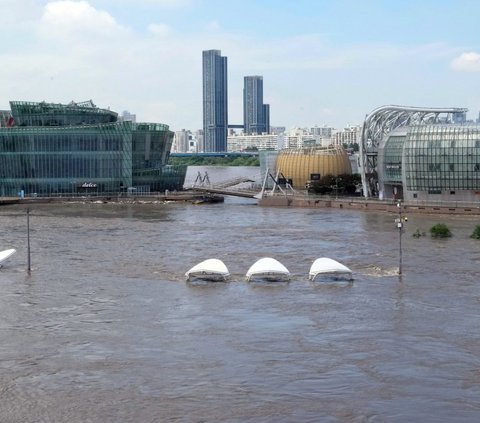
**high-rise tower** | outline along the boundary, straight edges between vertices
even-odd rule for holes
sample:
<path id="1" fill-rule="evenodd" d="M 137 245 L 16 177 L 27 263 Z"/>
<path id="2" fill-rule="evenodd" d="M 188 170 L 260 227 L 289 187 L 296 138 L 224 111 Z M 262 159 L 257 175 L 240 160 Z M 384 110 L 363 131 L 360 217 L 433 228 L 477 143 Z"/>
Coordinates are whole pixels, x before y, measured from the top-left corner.
<path id="1" fill-rule="evenodd" d="M 209 152 L 227 152 L 228 111 L 227 74 L 227 57 L 221 56 L 220 50 L 207 50 L 203 52 L 203 118 L 204 140 L 204 151 Z"/>
<path id="2" fill-rule="evenodd" d="M 270 125 L 269 118 L 269 104 L 263 104 L 263 76 L 244 76 L 244 103 L 243 107 L 244 113 L 244 130 L 245 134 L 257 134 L 268 133 Z"/>

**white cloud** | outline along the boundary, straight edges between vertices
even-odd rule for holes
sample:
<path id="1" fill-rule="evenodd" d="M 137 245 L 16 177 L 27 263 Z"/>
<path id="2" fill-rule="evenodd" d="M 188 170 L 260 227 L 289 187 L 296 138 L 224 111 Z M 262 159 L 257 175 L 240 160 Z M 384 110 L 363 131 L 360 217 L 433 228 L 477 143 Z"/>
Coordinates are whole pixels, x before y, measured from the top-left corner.
<path id="1" fill-rule="evenodd" d="M 113 5 L 125 5 L 126 7 L 135 6 L 133 7 L 142 6 L 150 8 L 167 9 L 181 9 L 190 6 L 193 0 L 135 0 L 133 3 L 132 0 L 92 0 L 90 1 L 96 4 Z"/>
<path id="2" fill-rule="evenodd" d="M 39 26 L 39 31 L 42 36 L 47 37 L 56 38 L 58 41 L 75 39 L 76 40 L 97 37 L 114 37 L 127 30 L 120 25 L 116 21 L 108 12 L 95 9 L 86 1 L 61 0 L 51 2 L 46 5 Z"/>
<path id="3" fill-rule="evenodd" d="M 35 22 L 42 13 L 42 7 L 38 4 L 38 0 L 20 0 L 14 1 L 4 0 L 0 0 L 0 27 L 2 31 L 8 31 L 9 35 L 13 31 L 26 30 L 32 26 L 33 22 Z"/>
<path id="4" fill-rule="evenodd" d="M 164 24 L 152 24 L 147 27 L 148 31 L 155 35 L 164 36 L 168 35 L 172 32 L 172 28 L 168 25 Z"/>
<path id="5" fill-rule="evenodd" d="M 451 68 L 457 71 L 461 71 L 476 72 L 480 71 L 480 54 L 473 52 L 465 52 L 467 53 L 462 53 L 459 57 L 455 58 L 451 63 Z"/>
<path id="6" fill-rule="evenodd" d="M 189 0 L 136 0 L 147 5 L 158 6 L 156 7 L 166 8 L 170 9 L 183 8 L 190 5 L 191 1 Z"/>
<path id="7" fill-rule="evenodd" d="M 205 28 L 207 31 L 216 32 L 221 30 L 221 26 L 219 22 L 216 20 L 215 20 L 208 22 L 205 26 Z"/>

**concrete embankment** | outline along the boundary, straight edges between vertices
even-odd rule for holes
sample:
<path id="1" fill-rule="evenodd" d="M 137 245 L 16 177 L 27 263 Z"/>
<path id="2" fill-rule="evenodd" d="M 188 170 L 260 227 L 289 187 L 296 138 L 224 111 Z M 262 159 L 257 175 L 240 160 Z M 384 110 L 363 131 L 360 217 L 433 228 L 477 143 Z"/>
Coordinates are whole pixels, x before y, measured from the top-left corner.
<path id="1" fill-rule="evenodd" d="M 343 199 L 322 198 L 302 196 L 269 196 L 259 200 L 258 204 L 262 206 L 320 208 L 352 209 L 359 210 L 398 213 L 397 203 L 392 200 L 386 200 L 382 201 L 378 200 L 356 199 L 349 198 Z M 410 213 L 441 214 L 474 215 L 480 215 L 480 205 L 460 205 L 456 204 L 448 205 L 430 205 L 402 203 L 402 211 Z"/>

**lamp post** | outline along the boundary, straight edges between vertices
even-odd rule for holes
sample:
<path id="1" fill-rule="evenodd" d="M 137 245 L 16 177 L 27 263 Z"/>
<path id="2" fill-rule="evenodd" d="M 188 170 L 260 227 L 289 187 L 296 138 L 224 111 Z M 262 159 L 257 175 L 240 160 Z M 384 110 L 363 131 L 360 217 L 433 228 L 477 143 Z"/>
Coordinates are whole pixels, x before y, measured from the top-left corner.
<path id="1" fill-rule="evenodd" d="M 339 181 L 342 181 L 342 178 L 339 178 L 337 174 L 336 176 L 336 186 L 335 184 L 336 188 L 336 199 L 338 199 L 338 194 L 339 184 L 338 186 Z"/>
<path id="2" fill-rule="evenodd" d="M 407 217 L 403 217 L 402 214 L 402 204 L 400 199 L 397 204 L 399 214 L 395 221 L 397 227 L 399 232 L 399 267 L 398 274 L 401 275 L 402 273 L 402 242 L 403 224 L 408 220 Z"/>
<path id="3" fill-rule="evenodd" d="M 31 262 L 30 243 L 30 221 L 29 223 L 30 215 L 30 211 L 28 207 L 26 211 L 27 221 L 27 261 L 28 259 L 27 268 L 28 274 L 32 273 L 31 272 Z"/>

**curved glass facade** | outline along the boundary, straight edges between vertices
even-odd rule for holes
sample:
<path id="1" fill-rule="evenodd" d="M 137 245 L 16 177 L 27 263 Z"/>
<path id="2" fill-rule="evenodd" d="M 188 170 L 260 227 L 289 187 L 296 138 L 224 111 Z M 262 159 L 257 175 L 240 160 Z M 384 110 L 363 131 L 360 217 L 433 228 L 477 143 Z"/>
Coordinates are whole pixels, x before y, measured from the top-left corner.
<path id="1" fill-rule="evenodd" d="M 479 201 L 480 197 L 480 127 L 473 125 L 438 124 L 411 126 L 402 134 L 391 133 L 379 150 L 379 174 L 381 184 L 387 196 L 391 195 L 394 185 L 403 190 L 403 196 L 408 200 L 415 200 L 450 201 L 454 200 L 467 201 Z"/>
<path id="2" fill-rule="evenodd" d="M 384 154 L 383 158 L 384 164 L 384 181 L 402 183 L 402 161 L 403 149 L 406 138 L 406 135 L 393 135 L 388 138 L 385 144 L 384 149 Z"/>
<path id="3" fill-rule="evenodd" d="M 346 152 L 342 147 L 311 147 L 313 148 L 289 149 L 281 150 L 278 155 L 277 160 L 277 169 L 288 179 L 292 179 L 292 187 L 299 189 L 304 189 L 307 182 L 312 179 L 313 174 L 315 178 L 330 174 L 330 175 L 351 174 L 352 172 L 351 165 Z"/>
<path id="4" fill-rule="evenodd" d="M 97 108 L 90 103 L 77 105 L 73 104 L 63 106 L 56 104 L 12 102 L 12 125 L 0 127 L 0 196 L 14 196 L 23 191 L 26 195 L 35 194 L 43 196 L 82 193 L 120 193 L 141 184 L 141 191 L 146 192 L 182 188 L 186 169 L 165 168 L 173 139 L 173 134 L 166 125 L 152 123 L 106 122 L 116 118 L 116 113 Z M 79 125 L 79 119 L 84 122 Z"/>
<path id="5" fill-rule="evenodd" d="M 406 188 L 411 191 L 415 190 L 426 191 L 463 190 L 480 190 L 480 127 L 470 126 L 438 125 L 440 126 L 424 126 L 412 127 L 408 133 L 404 149 L 405 157 L 405 174 Z"/>

